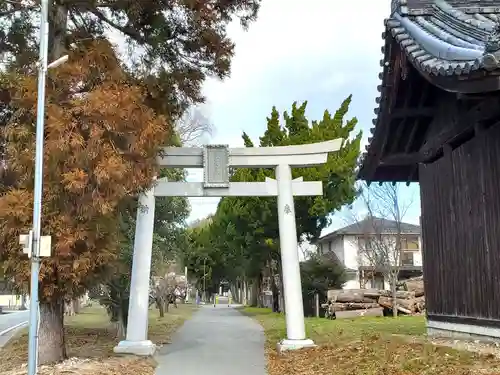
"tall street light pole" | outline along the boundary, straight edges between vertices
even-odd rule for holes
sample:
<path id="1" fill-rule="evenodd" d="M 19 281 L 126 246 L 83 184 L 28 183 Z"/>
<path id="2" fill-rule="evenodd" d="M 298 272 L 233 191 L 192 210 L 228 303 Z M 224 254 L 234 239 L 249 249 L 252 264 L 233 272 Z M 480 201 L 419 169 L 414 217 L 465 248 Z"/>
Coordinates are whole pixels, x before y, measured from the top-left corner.
<path id="1" fill-rule="evenodd" d="M 39 291 L 40 247 L 41 225 L 43 169 L 43 154 L 45 93 L 48 47 L 48 0 L 41 0 L 40 28 L 38 78 L 37 112 L 36 131 L 35 159 L 34 194 L 33 211 L 33 215 L 31 259 L 31 277 L 30 300 L 29 332 L 28 361 L 28 375 L 37 375 L 38 348 L 39 308 Z"/>
<path id="2" fill-rule="evenodd" d="M 48 0 L 41 0 L 40 29 L 38 76 L 37 114 L 36 129 L 35 160 L 34 183 L 33 222 L 31 234 L 31 277 L 30 300 L 29 333 L 28 360 L 28 375 L 37 375 L 38 353 L 39 309 L 39 283 L 41 228 L 42 194 L 43 188 L 43 155 L 45 104 L 45 97 L 46 75 L 48 69 L 56 67 L 63 63 L 68 59 L 67 55 L 60 58 L 49 65 L 47 64 L 48 54 L 48 33 L 49 29 L 48 18 Z"/>

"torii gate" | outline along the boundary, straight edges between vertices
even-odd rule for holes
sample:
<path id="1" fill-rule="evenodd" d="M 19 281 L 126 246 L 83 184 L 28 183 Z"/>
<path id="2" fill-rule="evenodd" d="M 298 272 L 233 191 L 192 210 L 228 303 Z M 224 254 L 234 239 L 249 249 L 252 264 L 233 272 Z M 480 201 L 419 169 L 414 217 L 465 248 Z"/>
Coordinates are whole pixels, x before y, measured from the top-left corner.
<path id="1" fill-rule="evenodd" d="M 327 162 L 328 153 L 340 150 L 342 138 L 313 144 L 273 147 L 230 148 L 226 145 L 208 145 L 202 148 L 167 147 L 158 159 L 159 166 L 170 168 L 204 168 L 204 182 L 170 182 L 163 178 L 159 179 L 153 187 L 139 197 L 140 208 L 137 212 L 128 320 L 126 339 L 122 341 L 114 348 L 114 352 L 141 355 L 154 355 L 156 345 L 147 339 L 151 259 L 154 221 L 155 196 L 217 197 L 232 196 L 278 196 L 278 205 L 279 229 L 284 291 L 287 337 L 278 344 L 281 350 L 296 349 L 315 345 L 313 341 L 306 338 L 297 240 L 296 231 L 294 196 L 323 195 L 322 182 L 307 182 L 300 178 L 292 180 L 291 167 L 303 167 L 323 164 Z M 276 168 L 276 180 L 269 178 L 264 182 L 230 182 L 229 167 L 256 168 Z"/>

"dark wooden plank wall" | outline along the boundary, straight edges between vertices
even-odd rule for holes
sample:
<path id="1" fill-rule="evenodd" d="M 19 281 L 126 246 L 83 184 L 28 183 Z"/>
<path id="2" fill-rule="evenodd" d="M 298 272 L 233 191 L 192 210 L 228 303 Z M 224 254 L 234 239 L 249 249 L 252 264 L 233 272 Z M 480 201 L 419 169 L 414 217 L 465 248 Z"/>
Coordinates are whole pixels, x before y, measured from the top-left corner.
<path id="1" fill-rule="evenodd" d="M 427 312 L 430 318 L 473 324 L 500 326 L 500 127 L 494 127 L 484 132 L 458 148 L 445 154 L 442 158 L 432 164 L 419 166 L 422 214 L 423 249 Z"/>

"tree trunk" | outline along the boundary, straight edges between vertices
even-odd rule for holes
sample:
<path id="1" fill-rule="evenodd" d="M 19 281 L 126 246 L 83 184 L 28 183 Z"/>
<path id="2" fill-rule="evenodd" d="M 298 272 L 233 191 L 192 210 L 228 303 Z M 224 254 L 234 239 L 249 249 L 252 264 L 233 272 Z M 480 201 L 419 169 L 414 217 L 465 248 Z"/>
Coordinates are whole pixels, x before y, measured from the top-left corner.
<path id="1" fill-rule="evenodd" d="M 238 283 L 238 302 L 239 304 L 243 304 L 243 281 L 241 278 Z"/>
<path id="2" fill-rule="evenodd" d="M 72 301 L 69 301 L 64 303 L 64 315 L 71 316 L 75 315 L 74 308 Z"/>
<path id="3" fill-rule="evenodd" d="M 398 311 L 401 308 L 405 309 L 406 311 L 410 311 L 410 313 L 414 313 L 417 308 L 417 301 L 414 299 L 405 299 L 397 298 L 396 302 Z M 379 304 L 384 307 L 391 308 L 392 308 L 393 304 L 393 298 L 381 296 L 378 301 Z"/>
<path id="4" fill-rule="evenodd" d="M 120 313 L 118 317 L 118 321 L 116 322 L 117 338 L 119 340 L 121 340 L 125 338 L 126 334 L 126 328 L 123 319 L 123 314 Z"/>
<path id="5" fill-rule="evenodd" d="M 279 281 L 280 279 L 279 285 L 280 303 L 280 313 L 285 313 L 285 305 L 284 290 L 283 277 L 281 269 L 280 270 L 280 274 Z"/>
<path id="6" fill-rule="evenodd" d="M 397 298 L 396 281 L 397 277 L 395 275 L 391 275 L 391 289 L 392 295 L 393 309 L 393 316 L 396 317 L 397 317 L 398 313 L 397 302 Z"/>
<path id="7" fill-rule="evenodd" d="M 257 298 L 257 307 L 261 308 L 265 307 L 263 301 L 263 292 L 262 288 L 263 284 L 263 278 L 262 271 L 259 275 L 257 285 L 257 294 L 256 292 Z"/>
<path id="8" fill-rule="evenodd" d="M 251 288 L 251 293 L 250 297 L 251 297 L 250 305 L 253 307 L 258 307 L 258 302 L 259 304 L 258 297 L 258 278 L 256 278 L 252 281 Z"/>
<path id="9" fill-rule="evenodd" d="M 238 293 L 237 282 L 236 284 L 232 284 L 230 285 L 230 289 L 231 297 L 234 303 L 239 303 L 238 298 Z"/>
<path id="10" fill-rule="evenodd" d="M 126 331 L 128 323 L 129 303 L 129 298 L 122 298 L 120 301 L 119 319 L 121 319 L 124 328 L 126 333 Z"/>
<path id="11" fill-rule="evenodd" d="M 22 294 L 21 299 L 21 305 L 20 310 L 27 310 L 27 306 L 25 305 L 27 305 L 26 296 L 25 294 Z"/>
<path id="12" fill-rule="evenodd" d="M 163 301 L 163 304 L 162 305 L 164 309 L 168 314 L 169 311 L 170 299 L 168 295 Z"/>
<path id="13" fill-rule="evenodd" d="M 249 300 L 250 300 L 248 280 L 245 277 L 244 285 L 244 289 L 243 293 L 244 293 L 243 299 L 243 303 L 245 306 L 249 305 Z"/>
<path id="14" fill-rule="evenodd" d="M 74 314 L 79 314 L 81 311 L 81 299 L 79 298 L 75 298 L 77 299 L 73 300 L 73 310 Z"/>
<path id="15" fill-rule="evenodd" d="M 162 297 L 157 297 L 156 302 L 157 307 L 159 311 L 159 315 L 161 319 L 162 318 L 164 317 L 165 309 L 165 304 Z M 168 310 L 168 304 L 167 306 L 167 312 Z"/>
<path id="16" fill-rule="evenodd" d="M 245 307 L 246 306 L 248 305 L 248 284 L 247 280 L 245 276 L 243 276 L 242 287 L 242 298 L 241 296 L 242 303 Z"/>
<path id="17" fill-rule="evenodd" d="M 320 316 L 320 307 L 319 294 L 317 293 L 315 293 L 315 315 L 318 319 Z"/>
<path id="18" fill-rule="evenodd" d="M 335 311 L 342 311 L 363 310 L 375 308 L 379 308 L 381 305 L 379 305 L 379 303 L 372 302 L 374 303 L 343 303 L 333 302 L 332 305 Z M 387 307 L 391 308 L 390 307 L 392 306 L 392 302 Z M 386 299 L 390 300 L 389 298 Z"/>
<path id="19" fill-rule="evenodd" d="M 272 299 L 273 297 L 272 311 L 276 313 L 280 312 L 280 303 L 279 301 L 280 295 L 278 287 L 276 283 L 274 272 L 271 277 Z"/>
<path id="20" fill-rule="evenodd" d="M 236 289 L 237 293 L 236 297 L 233 297 L 238 304 L 241 304 L 242 302 L 242 281 L 240 280 L 239 279 L 236 283 Z"/>
<path id="21" fill-rule="evenodd" d="M 66 50 L 67 25 L 68 17 L 68 9 L 65 5 L 57 4 L 56 3 L 49 15 L 51 23 L 51 27 L 49 31 L 49 63 L 63 56 Z"/>
<path id="22" fill-rule="evenodd" d="M 52 303 L 40 302 L 39 343 L 39 365 L 43 365 L 49 363 L 60 362 L 67 358 L 65 343 L 64 328 L 64 304 L 63 299 Z"/>

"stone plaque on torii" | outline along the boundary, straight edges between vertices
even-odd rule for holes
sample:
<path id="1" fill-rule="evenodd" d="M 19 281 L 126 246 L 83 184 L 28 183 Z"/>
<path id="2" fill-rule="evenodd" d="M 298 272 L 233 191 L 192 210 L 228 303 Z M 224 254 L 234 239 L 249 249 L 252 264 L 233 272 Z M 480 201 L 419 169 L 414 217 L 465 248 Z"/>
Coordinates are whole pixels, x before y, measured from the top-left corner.
<path id="1" fill-rule="evenodd" d="M 129 321 L 134 322 L 127 327 L 126 339 L 115 346 L 115 352 L 142 355 L 152 355 L 155 350 L 154 344 L 147 339 L 149 288 L 154 221 L 155 196 L 215 197 L 234 196 L 277 196 L 280 243 L 282 266 L 287 337 L 279 343 L 281 350 L 302 348 L 315 345 L 312 340 L 306 339 L 304 319 L 297 237 L 289 233 L 296 233 L 296 226 L 293 196 L 314 196 L 323 194 L 322 181 L 303 181 L 302 177 L 292 180 L 291 168 L 312 166 L 324 164 L 330 152 L 338 151 L 343 143 L 341 139 L 312 144 L 272 147 L 230 148 L 226 145 L 208 145 L 202 148 L 166 147 L 162 156 L 158 157 L 158 164 L 165 168 L 203 168 L 204 177 L 202 182 L 171 182 L 164 178 L 158 179 L 153 188 L 139 197 L 139 203 L 143 208 L 138 210 L 137 215 L 130 294 Z M 230 182 L 230 168 L 275 168 L 276 179 L 266 178 L 265 182 Z"/>

